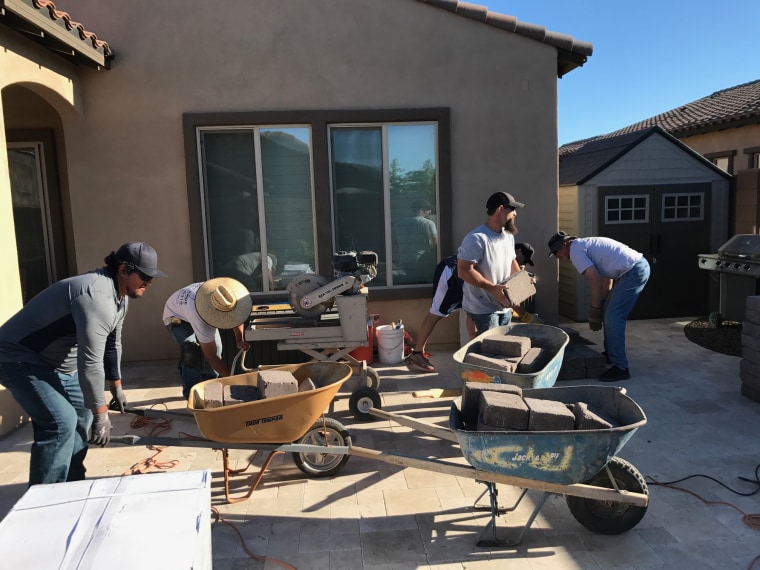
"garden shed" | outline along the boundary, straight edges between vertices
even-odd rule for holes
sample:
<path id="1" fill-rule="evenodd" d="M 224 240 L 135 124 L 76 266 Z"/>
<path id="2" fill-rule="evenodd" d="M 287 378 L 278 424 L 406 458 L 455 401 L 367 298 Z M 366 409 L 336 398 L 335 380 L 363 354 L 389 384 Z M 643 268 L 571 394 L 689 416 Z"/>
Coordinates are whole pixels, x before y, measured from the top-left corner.
<path id="1" fill-rule="evenodd" d="M 633 132 L 585 140 L 561 147 L 559 170 L 559 229 L 581 237 L 599 235 L 616 239 L 643 253 L 652 267 L 650 280 L 632 314 L 632 318 L 654 318 L 701 315 L 707 313 L 711 295 L 717 294 L 715 286 L 710 286 L 711 274 L 698 268 L 697 255 L 716 250 L 728 237 L 730 175 L 657 126 Z M 590 297 L 585 279 L 569 264 L 561 264 L 559 272 L 559 313 L 578 322 L 586 320 Z"/>

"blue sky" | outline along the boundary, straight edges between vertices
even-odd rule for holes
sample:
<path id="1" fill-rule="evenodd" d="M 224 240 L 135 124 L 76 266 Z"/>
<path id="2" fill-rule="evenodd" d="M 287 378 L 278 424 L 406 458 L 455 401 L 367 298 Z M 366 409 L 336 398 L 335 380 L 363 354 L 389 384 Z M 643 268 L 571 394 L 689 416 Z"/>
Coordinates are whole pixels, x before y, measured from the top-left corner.
<path id="1" fill-rule="evenodd" d="M 760 51 L 757 43 L 760 27 L 760 0 L 724 0 L 720 2 L 700 0 L 585 0 L 576 3 L 564 0 L 473 0 L 489 9 L 594 44 L 594 53 L 585 64 L 558 80 L 558 97 L 559 145 L 610 132 L 709 95 L 716 91 L 751 81 L 760 79 Z"/>

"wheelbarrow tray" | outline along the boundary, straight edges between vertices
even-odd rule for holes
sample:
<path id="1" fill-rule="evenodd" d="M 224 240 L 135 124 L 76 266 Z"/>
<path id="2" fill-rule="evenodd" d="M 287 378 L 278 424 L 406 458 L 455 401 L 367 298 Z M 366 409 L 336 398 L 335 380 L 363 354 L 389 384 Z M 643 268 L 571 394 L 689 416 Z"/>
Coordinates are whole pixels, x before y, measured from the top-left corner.
<path id="1" fill-rule="evenodd" d="M 218 382 L 224 385 L 244 385 L 257 386 L 259 373 L 255 371 L 202 382 L 193 386 L 189 395 L 187 407 L 193 415 L 200 432 L 206 439 L 223 443 L 273 443 L 282 444 L 294 442 L 302 438 L 328 407 L 344 382 L 352 375 L 352 369 L 345 363 L 324 361 L 287 365 L 271 368 L 291 372 L 300 385 L 309 377 L 318 388 L 296 393 L 209 409 L 204 408 L 204 387 L 211 382 Z"/>
<path id="2" fill-rule="evenodd" d="M 513 324 L 489 329 L 466 344 L 454 353 L 453 357 L 457 365 L 460 377 L 463 382 L 501 383 L 517 385 L 523 388 L 546 388 L 554 385 L 561 367 L 565 349 L 570 337 L 561 329 L 549 325 L 539 324 Z M 480 353 L 483 339 L 508 335 L 530 337 L 532 346 L 541 348 L 549 352 L 544 357 L 548 359 L 546 365 L 540 370 L 530 373 L 511 373 L 500 369 L 465 363 L 464 358 L 471 352 Z"/>
<path id="3" fill-rule="evenodd" d="M 612 386 L 567 386 L 523 390 L 524 397 L 558 401 L 568 404 L 584 402 L 596 413 L 611 422 L 615 427 L 605 429 L 550 431 L 474 431 L 465 429 L 457 402 L 452 402 L 449 421 L 450 428 L 456 435 L 465 459 L 476 469 L 538 481 L 561 484 L 574 484 L 586 481 L 604 468 L 632 436 L 638 428 L 646 423 L 646 417 L 642 409 L 626 394 L 623 388 Z"/>

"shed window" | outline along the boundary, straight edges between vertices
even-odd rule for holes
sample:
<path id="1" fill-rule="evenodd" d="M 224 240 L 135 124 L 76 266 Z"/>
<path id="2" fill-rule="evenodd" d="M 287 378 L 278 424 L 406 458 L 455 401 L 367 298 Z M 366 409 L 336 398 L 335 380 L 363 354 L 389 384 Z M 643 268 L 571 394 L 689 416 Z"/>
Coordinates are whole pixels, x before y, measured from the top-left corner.
<path id="1" fill-rule="evenodd" d="M 648 223 L 649 201 L 649 195 L 616 195 L 606 197 L 605 202 L 605 221 L 608 224 L 633 223 Z"/>
<path id="2" fill-rule="evenodd" d="M 696 221 L 704 219 L 704 193 L 677 193 L 675 194 L 662 194 L 662 213 L 661 218 L 663 222 L 672 221 Z"/>

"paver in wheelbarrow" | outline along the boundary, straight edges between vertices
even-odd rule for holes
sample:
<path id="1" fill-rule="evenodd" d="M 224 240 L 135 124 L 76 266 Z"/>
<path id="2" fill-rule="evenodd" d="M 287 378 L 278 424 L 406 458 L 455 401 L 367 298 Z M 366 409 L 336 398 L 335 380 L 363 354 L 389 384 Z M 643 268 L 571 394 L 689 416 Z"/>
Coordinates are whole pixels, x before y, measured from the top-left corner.
<path id="1" fill-rule="evenodd" d="M 347 429 L 338 421 L 323 415 L 341 387 L 352 375 L 352 368 L 346 363 L 326 361 L 284 365 L 276 369 L 292 374 L 300 385 L 312 382 L 317 388 L 291 394 L 210 408 L 204 406 L 204 392 L 208 385 L 221 384 L 222 388 L 230 386 L 245 387 L 257 387 L 259 371 L 254 371 L 198 383 L 190 390 L 187 407 L 191 414 L 131 408 L 126 411 L 147 417 L 195 421 L 204 439 L 189 439 L 166 437 L 114 436 L 112 442 L 134 445 L 155 445 L 201 447 L 221 449 L 223 454 L 226 499 L 231 503 L 247 499 L 256 488 L 275 454 L 285 452 L 292 453 L 296 466 L 310 477 L 327 477 L 340 471 L 348 460 L 351 438 Z M 229 475 L 239 473 L 248 469 L 234 470 L 229 468 L 229 449 L 247 449 L 255 452 L 251 462 L 259 451 L 268 451 L 269 454 L 245 496 L 233 498 L 229 492 Z"/>
<path id="2" fill-rule="evenodd" d="M 453 401 L 450 416 L 450 428 L 456 435 L 465 458 L 476 469 L 535 481 L 536 485 L 527 488 L 541 489 L 542 484 L 574 485 L 578 483 L 627 491 L 648 495 L 647 486 L 643 477 L 633 465 L 615 456 L 638 429 L 647 422 L 643 411 L 626 393 L 624 388 L 612 386 L 569 386 L 522 390 L 523 397 L 571 404 L 584 403 L 602 417 L 610 420 L 612 427 L 600 429 L 545 431 L 480 431 L 466 429 L 457 403 Z M 573 496 L 567 494 L 567 504 L 576 520 L 594 532 L 605 534 L 618 534 L 633 528 L 644 516 L 646 507 Z M 493 509 L 491 522 L 485 532 L 492 532 L 491 539 L 481 539 L 483 545 L 516 544 L 533 521 L 551 491 L 546 491 L 540 499 L 529 521 L 516 540 L 503 541 L 495 538 L 495 521 L 498 505 Z M 492 506 L 495 502 L 495 488 L 489 487 Z"/>

